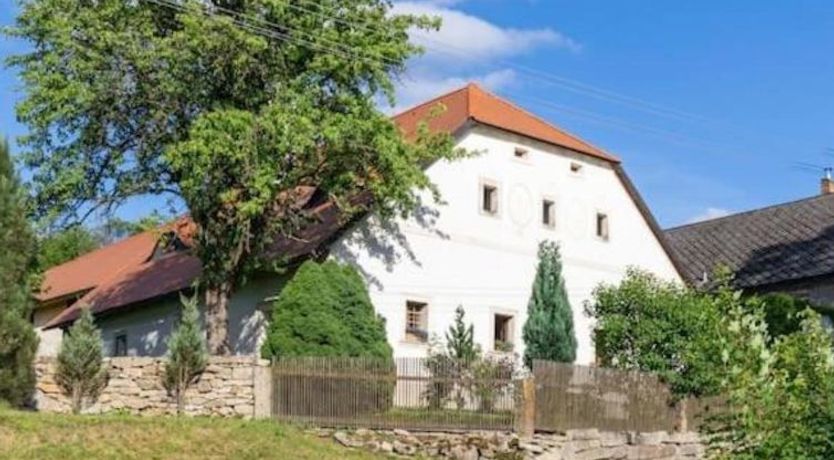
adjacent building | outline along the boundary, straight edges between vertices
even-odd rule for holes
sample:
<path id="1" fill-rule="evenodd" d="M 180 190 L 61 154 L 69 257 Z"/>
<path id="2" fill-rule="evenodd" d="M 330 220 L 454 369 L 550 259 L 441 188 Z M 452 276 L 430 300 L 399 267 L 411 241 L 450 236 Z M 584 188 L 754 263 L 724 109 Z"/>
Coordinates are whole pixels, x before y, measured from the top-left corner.
<path id="1" fill-rule="evenodd" d="M 277 240 L 269 254 L 296 263 L 310 257 L 330 257 L 354 265 L 366 279 L 374 307 L 386 318 L 388 338 L 397 356 L 424 356 L 431 337 L 447 330 L 459 305 L 474 325 L 476 340 L 485 351 L 522 353 L 521 333 L 536 265 L 538 243 L 544 239 L 560 242 L 567 291 L 573 308 L 578 342 L 578 363 L 593 363 L 592 322 L 582 311 L 595 286 L 620 280 L 630 265 L 646 269 L 665 279 L 681 280 L 678 268 L 666 245 L 664 235 L 626 174 L 619 159 L 473 84 L 426 102 L 395 117 L 405 136 L 412 134 L 421 120 L 428 120 L 431 129 L 453 133 L 458 146 L 480 154 L 456 162 L 439 161 L 427 167 L 427 174 L 440 190 L 445 204 L 434 204 L 427 195 L 424 206 L 411 218 L 382 222 L 373 214 L 345 222 L 336 207 L 311 189 L 302 203 L 318 219 L 296 236 Z M 178 316 L 178 295 L 200 275 L 200 262 L 189 252 L 191 225 L 183 221 L 159 232 L 144 233 L 113 244 L 48 271 L 34 320 L 45 338 L 42 353 L 54 353 L 61 331 L 77 317 L 82 305 L 90 305 L 101 327 L 108 355 L 159 355 L 165 352 L 165 340 Z M 293 273 L 282 275 L 262 274 L 245 286 L 231 299 L 230 336 L 235 354 L 257 354 L 273 299 Z M 428 116 L 440 104 L 446 109 L 438 118 Z"/>

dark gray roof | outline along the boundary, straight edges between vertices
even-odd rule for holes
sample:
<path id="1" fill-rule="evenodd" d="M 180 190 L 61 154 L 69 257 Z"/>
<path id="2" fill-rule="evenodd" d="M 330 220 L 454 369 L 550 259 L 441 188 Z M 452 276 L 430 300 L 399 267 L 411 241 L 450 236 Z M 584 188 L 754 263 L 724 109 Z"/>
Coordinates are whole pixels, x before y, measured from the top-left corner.
<path id="1" fill-rule="evenodd" d="M 734 272 L 737 285 L 741 287 L 755 287 L 834 273 L 834 195 L 822 195 L 797 201 L 741 213 L 721 218 L 669 229 L 665 231 L 668 242 L 680 262 L 682 274 L 689 282 L 698 283 L 706 273 L 711 275 L 718 265 L 728 266 Z"/>

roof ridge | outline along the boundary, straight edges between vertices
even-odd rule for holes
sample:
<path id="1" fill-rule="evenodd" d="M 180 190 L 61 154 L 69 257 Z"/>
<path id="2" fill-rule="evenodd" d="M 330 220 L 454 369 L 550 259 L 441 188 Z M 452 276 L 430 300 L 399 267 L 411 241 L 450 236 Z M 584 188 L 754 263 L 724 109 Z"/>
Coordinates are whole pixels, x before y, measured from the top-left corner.
<path id="1" fill-rule="evenodd" d="M 555 124 L 546 120 L 532 112 L 505 98 L 499 96 L 489 91 L 485 90 L 475 83 L 469 84 L 484 94 L 502 103 L 506 104 L 528 116 L 538 121 L 568 137 L 579 143 L 586 145 L 591 148 L 596 150 L 609 157 L 613 161 L 620 162 L 619 158 L 603 149 L 593 144 Z M 569 147 L 565 147 L 571 150 Z"/>
<path id="2" fill-rule="evenodd" d="M 724 216 L 714 218 L 671 227 L 664 229 L 664 232 L 670 232 L 696 226 L 704 225 L 721 221 L 771 210 L 778 208 L 790 206 L 831 197 L 834 198 L 834 195 L 813 195 L 815 196 L 806 197 L 781 203 L 773 204 L 758 208 L 742 211 Z"/>

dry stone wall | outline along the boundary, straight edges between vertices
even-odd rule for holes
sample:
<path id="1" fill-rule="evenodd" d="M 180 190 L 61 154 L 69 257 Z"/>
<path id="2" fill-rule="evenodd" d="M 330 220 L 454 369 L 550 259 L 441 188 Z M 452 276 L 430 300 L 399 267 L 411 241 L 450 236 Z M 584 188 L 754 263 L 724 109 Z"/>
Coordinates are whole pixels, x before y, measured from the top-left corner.
<path id="1" fill-rule="evenodd" d="M 206 370 L 195 384 L 190 387 L 186 394 L 186 415 L 256 417 L 268 417 L 270 413 L 271 383 L 268 362 L 250 357 L 211 357 Z M 102 413 L 121 411 L 141 415 L 153 415 L 172 414 L 176 412 L 176 403 L 163 386 L 164 360 L 156 358 L 119 357 L 106 359 L 104 364 L 108 372 L 108 383 L 97 400 L 88 402 L 85 413 Z M 36 402 L 38 410 L 50 412 L 68 412 L 70 408 L 69 400 L 61 391 L 54 378 L 56 363 L 54 359 L 40 358 L 35 365 L 37 377 Z"/>
<path id="2" fill-rule="evenodd" d="M 408 457 L 446 458 L 460 460 L 500 459 L 529 460 L 691 460 L 704 458 L 704 447 L 696 433 L 665 433 L 601 432 L 595 429 L 570 431 L 560 434 L 537 434 L 530 439 L 521 439 L 514 433 L 484 432 L 450 433 L 429 432 L 423 433 L 400 430 L 384 431 L 361 430 L 351 431 L 337 431 L 320 429 L 315 431 L 319 436 L 330 437 L 347 448 L 362 449 Z"/>

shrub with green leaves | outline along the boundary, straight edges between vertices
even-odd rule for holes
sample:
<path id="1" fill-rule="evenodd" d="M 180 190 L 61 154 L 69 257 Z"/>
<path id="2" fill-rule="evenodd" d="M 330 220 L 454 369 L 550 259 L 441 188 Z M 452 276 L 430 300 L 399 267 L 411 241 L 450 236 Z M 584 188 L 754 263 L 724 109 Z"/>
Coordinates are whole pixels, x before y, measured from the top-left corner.
<path id="1" fill-rule="evenodd" d="M 6 141 L 0 138 L 0 248 L 0 331 L 0 401 L 5 401 L 14 406 L 21 406 L 29 400 L 34 388 L 35 378 L 33 363 L 38 343 L 38 338 L 28 318 L 31 310 L 31 281 L 34 265 L 34 238 L 27 219 L 23 197 Z"/>
<path id="2" fill-rule="evenodd" d="M 800 315 L 800 327 L 796 332 L 777 338 L 772 347 L 768 348 L 769 338 L 763 311 L 739 310 L 730 315 L 719 349 L 723 358 L 722 372 L 725 378 L 721 392 L 727 396 L 727 410 L 709 420 L 707 431 L 711 457 L 725 460 L 744 460 L 765 459 L 774 460 L 817 459 L 821 460 L 834 458 L 834 360 L 830 335 L 823 329 L 819 315 L 808 309 Z"/>
<path id="3" fill-rule="evenodd" d="M 525 343 L 524 364 L 531 369 L 533 361 L 537 359 L 564 362 L 573 362 L 576 358 L 577 343 L 573 323 L 573 312 L 568 299 L 562 274 L 562 267 L 558 244 L 545 241 L 540 244 L 538 255 L 538 266 L 527 311 L 527 319 L 523 328 L 523 338 Z"/>
<path id="4" fill-rule="evenodd" d="M 714 350 L 714 343 L 721 320 L 721 311 L 742 300 L 729 290 L 719 300 L 672 282 L 663 281 L 650 273 L 630 268 L 624 279 L 617 285 L 601 285 L 594 291 L 592 300 L 585 305 L 586 314 L 595 319 L 593 334 L 598 363 L 603 367 L 656 373 L 669 384 L 673 393 L 678 397 L 706 395 L 716 393 L 719 377 L 713 372 L 720 357 Z"/>
<path id="5" fill-rule="evenodd" d="M 103 356 L 101 335 L 99 329 L 95 326 L 93 317 L 89 309 L 83 308 L 80 316 L 70 328 L 68 334 L 63 338 L 57 360 L 57 365 L 55 378 L 58 384 L 71 401 L 71 406 L 73 413 L 81 413 L 85 400 L 95 400 L 107 383 L 107 373 L 103 366 Z"/>
<path id="6" fill-rule="evenodd" d="M 392 350 L 387 341 L 384 319 L 374 311 L 364 280 L 355 268 L 332 261 L 321 263 L 306 261 L 297 271 L 281 292 L 274 304 L 274 309 L 262 350 L 263 357 L 268 359 L 290 357 L 364 357 L 392 361 Z"/>
<path id="7" fill-rule="evenodd" d="M 179 324 L 167 341 L 168 350 L 166 359 L 164 377 L 164 385 L 170 394 L 174 396 L 177 406 L 177 414 L 182 414 L 185 406 L 185 392 L 199 377 L 207 366 L 208 356 L 204 335 L 199 322 L 198 301 L 196 295 L 189 297 L 181 295 L 182 313 Z"/>

